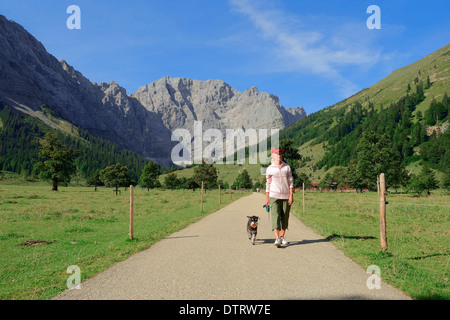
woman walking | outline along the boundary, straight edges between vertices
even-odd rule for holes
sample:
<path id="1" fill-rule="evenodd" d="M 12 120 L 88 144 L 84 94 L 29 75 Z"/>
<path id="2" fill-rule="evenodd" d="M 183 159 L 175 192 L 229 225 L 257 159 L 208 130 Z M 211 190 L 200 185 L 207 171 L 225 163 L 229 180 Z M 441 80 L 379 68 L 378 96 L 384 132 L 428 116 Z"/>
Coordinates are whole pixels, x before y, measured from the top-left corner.
<path id="1" fill-rule="evenodd" d="M 272 229 L 275 235 L 275 246 L 279 247 L 281 244 L 286 245 L 289 243 L 285 240 L 285 234 L 288 224 L 290 208 L 293 202 L 293 178 L 291 169 L 289 165 L 282 161 L 282 157 L 283 149 L 271 149 L 272 162 L 266 171 L 266 197 L 265 204 L 271 206 L 271 215 Z"/>

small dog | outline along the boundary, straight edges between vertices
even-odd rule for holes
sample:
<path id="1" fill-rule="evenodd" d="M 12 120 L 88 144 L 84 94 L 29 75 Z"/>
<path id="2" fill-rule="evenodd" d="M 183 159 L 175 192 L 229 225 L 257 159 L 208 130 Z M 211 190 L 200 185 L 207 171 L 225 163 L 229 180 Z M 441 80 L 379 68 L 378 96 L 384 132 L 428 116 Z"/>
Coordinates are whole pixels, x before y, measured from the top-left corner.
<path id="1" fill-rule="evenodd" d="M 257 233 L 258 222 L 259 218 L 258 216 L 247 216 L 248 220 L 247 227 L 247 232 L 248 236 L 254 246 Z"/>

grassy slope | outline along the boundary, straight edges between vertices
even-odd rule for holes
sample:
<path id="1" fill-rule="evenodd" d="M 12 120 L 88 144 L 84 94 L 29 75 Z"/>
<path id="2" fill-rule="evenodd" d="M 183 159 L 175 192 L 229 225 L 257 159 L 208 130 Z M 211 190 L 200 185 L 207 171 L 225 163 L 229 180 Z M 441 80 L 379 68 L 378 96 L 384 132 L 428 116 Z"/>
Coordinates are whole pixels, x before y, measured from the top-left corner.
<path id="1" fill-rule="evenodd" d="M 419 79 L 425 81 L 427 76 L 429 76 L 433 84 L 426 92 L 427 97 L 418 107 L 422 112 L 428 108 L 433 97 L 440 97 L 446 90 L 450 95 L 450 44 L 411 64 L 395 71 L 385 78 L 368 88 L 363 90 L 349 98 L 342 101 L 332 107 L 337 108 L 346 107 L 359 100 L 364 106 L 368 106 L 368 100 L 375 104 L 375 108 L 383 106 L 387 106 L 391 103 L 397 101 L 400 97 L 405 95 L 408 83 L 414 88 L 414 79 L 420 72 Z"/>
<path id="2" fill-rule="evenodd" d="M 411 90 L 415 90 L 414 79 L 418 76 L 420 80 L 426 81 L 428 75 L 432 82 L 431 87 L 425 91 L 426 98 L 417 107 L 413 114 L 420 110 L 423 114 L 428 109 L 433 98 L 440 99 L 445 92 L 450 93 L 450 44 L 409 65 L 395 71 L 382 80 L 368 88 L 367 88 L 327 109 L 321 111 L 327 113 L 334 109 L 347 108 L 352 105 L 355 101 L 359 101 L 364 107 L 368 107 L 369 99 L 374 105 L 375 109 L 386 107 L 406 94 L 408 82 L 410 84 Z M 319 182 L 326 172 L 324 168 L 317 171 L 312 170 L 313 165 L 325 155 L 324 143 L 319 144 L 315 144 L 315 138 L 299 146 L 300 153 L 304 156 L 309 156 L 313 159 L 301 170 L 312 175 L 312 181 Z M 323 117 L 319 120 L 308 125 L 312 128 L 316 126 L 322 125 L 327 117 Z M 284 130 L 284 133 L 289 134 L 290 129 L 295 132 L 295 126 L 300 124 L 301 120 Z M 418 169 L 416 163 L 407 168 L 416 172 Z M 334 118 L 330 128 L 337 122 Z M 441 172 L 436 175 L 440 178 Z"/>

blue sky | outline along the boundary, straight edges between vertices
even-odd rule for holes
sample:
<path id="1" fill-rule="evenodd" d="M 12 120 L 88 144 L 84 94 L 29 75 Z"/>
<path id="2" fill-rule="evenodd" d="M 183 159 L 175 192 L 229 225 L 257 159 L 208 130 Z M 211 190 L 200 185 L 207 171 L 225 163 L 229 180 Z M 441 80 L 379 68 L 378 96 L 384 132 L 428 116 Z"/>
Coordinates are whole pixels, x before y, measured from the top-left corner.
<path id="1" fill-rule="evenodd" d="M 240 91 L 256 85 L 259 90 L 277 95 L 284 107 L 303 106 L 307 113 L 312 113 L 340 101 L 357 92 L 374 84 L 395 70 L 413 62 L 448 44 L 450 37 L 449 1 L 443 0 L 420 1 L 410 0 L 367 1 L 363 0 L 324 1 L 280 0 L 154 0 L 105 1 L 69 0 L 0 0 L 0 13 L 22 25 L 41 42 L 59 60 L 63 59 L 93 82 L 115 81 L 131 94 L 140 87 L 164 76 L 193 78 L 198 80 L 221 79 Z M 70 5 L 78 5 L 81 10 L 81 30 L 69 30 L 65 24 L 70 15 L 65 12 Z M 379 6 L 381 13 L 381 29 L 367 29 L 366 22 L 370 15 L 366 11 L 371 4 Z"/>

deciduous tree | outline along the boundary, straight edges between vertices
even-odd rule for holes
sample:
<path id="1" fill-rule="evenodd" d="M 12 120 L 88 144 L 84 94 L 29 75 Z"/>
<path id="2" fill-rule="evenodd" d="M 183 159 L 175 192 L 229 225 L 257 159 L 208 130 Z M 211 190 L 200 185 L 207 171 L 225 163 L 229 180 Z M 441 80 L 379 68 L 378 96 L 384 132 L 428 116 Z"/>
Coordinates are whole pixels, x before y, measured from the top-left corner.
<path id="1" fill-rule="evenodd" d="M 116 195 L 118 194 L 118 187 L 126 187 L 130 185 L 135 183 L 128 175 L 128 169 L 126 166 L 122 166 L 119 162 L 117 164 L 109 166 L 104 169 L 100 171 L 100 180 L 108 187 L 114 187 Z"/>
<path id="2" fill-rule="evenodd" d="M 40 178 L 52 181 L 52 191 L 58 191 L 58 184 L 61 182 L 65 182 L 69 183 L 72 175 L 76 173 L 76 167 L 73 163 L 73 159 L 79 152 L 76 150 L 68 149 L 60 143 L 55 132 L 49 132 L 45 134 L 44 139 L 41 141 L 38 156 L 44 159 L 44 161 L 36 163 L 35 167 L 39 172 Z"/>

